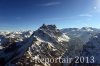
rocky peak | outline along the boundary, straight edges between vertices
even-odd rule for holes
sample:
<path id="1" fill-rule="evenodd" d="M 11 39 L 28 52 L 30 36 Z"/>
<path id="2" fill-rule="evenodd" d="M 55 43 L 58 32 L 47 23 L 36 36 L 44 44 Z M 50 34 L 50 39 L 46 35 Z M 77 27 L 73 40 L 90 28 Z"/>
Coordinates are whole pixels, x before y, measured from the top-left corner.
<path id="1" fill-rule="evenodd" d="M 41 35 L 41 36 L 45 35 L 46 36 L 46 35 L 49 35 L 50 37 L 58 37 L 62 35 L 62 32 L 59 29 L 57 29 L 57 27 L 55 25 L 46 25 L 44 24 L 37 30 L 34 33 L 35 35 L 38 35 L 38 36 Z M 45 34 L 46 34 L 46 35 Z"/>
<path id="2" fill-rule="evenodd" d="M 88 27 L 82 27 L 81 30 L 86 31 L 92 31 L 96 28 Z"/>
<path id="3" fill-rule="evenodd" d="M 56 26 L 54 25 L 47 25 L 43 24 L 40 28 L 40 29 L 44 29 L 55 30 L 56 28 Z"/>

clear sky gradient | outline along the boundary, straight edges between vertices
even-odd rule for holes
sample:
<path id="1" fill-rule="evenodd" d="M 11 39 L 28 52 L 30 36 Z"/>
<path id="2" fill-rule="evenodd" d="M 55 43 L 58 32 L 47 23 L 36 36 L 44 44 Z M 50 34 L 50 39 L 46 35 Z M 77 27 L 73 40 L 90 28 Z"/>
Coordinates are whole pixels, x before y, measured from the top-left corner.
<path id="1" fill-rule="evenodd" d="M 44 23 L 47 24 L 56 24 L 58 28 L 62 28 L 79 27 L 77 28 L 84 27 L 91 27 L 100 28 L 100 0 L 0 0 L 0 30 L 6 31 L 6 30 L 10 31 L 23 30 L 34 30 L 36 29 Z"/>

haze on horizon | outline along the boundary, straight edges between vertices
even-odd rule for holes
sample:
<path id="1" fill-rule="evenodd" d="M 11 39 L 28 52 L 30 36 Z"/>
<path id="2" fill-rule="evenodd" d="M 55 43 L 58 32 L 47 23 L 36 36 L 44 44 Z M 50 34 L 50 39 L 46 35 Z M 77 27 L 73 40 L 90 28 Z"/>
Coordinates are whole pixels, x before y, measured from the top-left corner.
<path id="1" fill-rule="evenodd" d="M 74 27 L 78 28 L 85 27 L 91 27 L 100 28 L 100 0 L 0 0 L 0 31 L 4 31 L 8 30 L 8 31 L 25 30 L 34 30 L 41 26 L 43 23 L 48 24 L 53 24 L 57 25 L 57 27 L 61 29 L 62 28 L 67 28 Z"/>

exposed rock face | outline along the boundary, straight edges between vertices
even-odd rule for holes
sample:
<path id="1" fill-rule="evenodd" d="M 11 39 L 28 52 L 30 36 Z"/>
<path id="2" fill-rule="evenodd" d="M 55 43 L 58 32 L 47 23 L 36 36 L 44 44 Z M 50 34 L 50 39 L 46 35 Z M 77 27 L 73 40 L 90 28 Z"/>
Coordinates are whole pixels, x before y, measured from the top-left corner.
<path id="1" fill-rule="evenodd" d="M 34 32 L 34 37 L 35 37 L 37 41 L 33 44 L 31 45 L 33 46 L 29 47 L 29 51 L 28 49 L 30 56 L 31 54 L 31 57 L 35 58 L 36 57 L 41 59 L 42 58 L 58 58 L 63 55 L 63 54 L 67 49 L 67 44 L 70 39 L 69 37 L 60 32 L 61 31 L 57 29 L 55 25 L 44 25 L 42 26 L 37 30 Z M 50 63 L 47 63 L 46 65 L 49 66 L 48 64 Z M 43 64 L 44 66 L 45 64 L 44 62 Z"/>

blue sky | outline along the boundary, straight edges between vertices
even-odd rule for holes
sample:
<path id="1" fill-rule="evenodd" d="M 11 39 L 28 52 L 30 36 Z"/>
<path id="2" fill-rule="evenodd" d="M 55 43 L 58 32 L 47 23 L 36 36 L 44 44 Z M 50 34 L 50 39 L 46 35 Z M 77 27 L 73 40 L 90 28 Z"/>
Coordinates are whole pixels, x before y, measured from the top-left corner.
<path id="1" fill-rule="evenodd" d="M 34 30 L 41 26 L 43 23 L 48 24 L 56 24 L 58 28 L 62 28 L 79 27 L 77 28 L 84 27 L 93 27 L 100 28 L 100 0 L 0 0 L 0 30 L 2 31 L 6 31 L 6 30 L 10 31 L 23 30 Z"/>

